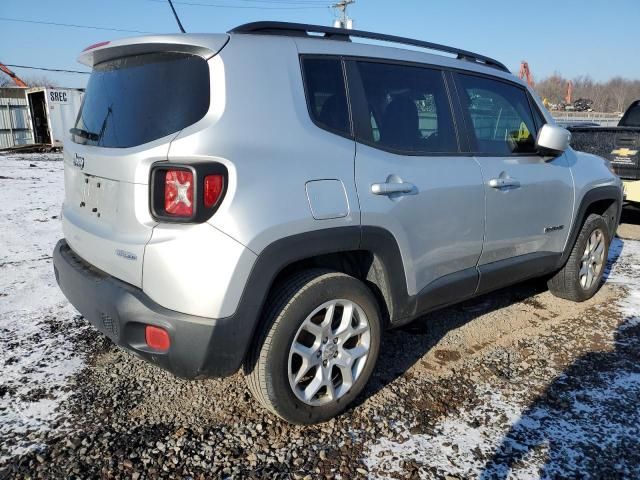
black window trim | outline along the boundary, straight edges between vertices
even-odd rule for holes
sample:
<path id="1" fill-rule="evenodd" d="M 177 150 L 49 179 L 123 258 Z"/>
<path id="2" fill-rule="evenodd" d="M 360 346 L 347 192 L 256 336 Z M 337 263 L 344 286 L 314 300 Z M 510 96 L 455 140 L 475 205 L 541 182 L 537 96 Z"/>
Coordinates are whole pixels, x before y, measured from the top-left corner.
<path id="1" fill-rule="evenodd" d="M 528 103 L 532 120 L 536 129 L 534 137 L 536 139 L 542 125 L 539 126 L 533 111 L 532 99 L 530 97 L 530 92 L 522 85 L 516 82 L 483 73 L 466 70 L 456 69 L 452 73 L 454 77 L 454 81 L 458 95 L 459 105 L 464 120 L 465 128 L 468 139 L 468 149 L 467 154 L 477 157 L 493 157 L 500 158 L 545 156 L 536 150 L 535 152 L 523 153 L 500 154 L 484 152 L 474 152 L 472 147 L 475 136 L 469 115 L 464 108 L 462 96 L 458 93 L 461 88 L 459 75 L 473 76 L 487 79 L 499 82 L 520 89 L 524 94 Z M 544 115 L 540 112 L 540 116 L 544 119 Z"/>
<path id="2" fill-rule="evenodd" d="M 352 111 L 351 100 L 345 64 L 343 57 L 339 55 L 329 54 L 300 54 L 299 59 L 307 111 L 310 119 L 315 126 L 325 131 L 352 141 L 355 141 L 354 128 L 354 124 Z M 304 61 L 309 59 L 318 59 L 329 60 L 333 59 L 339 61 L 343 77 L 343 82 L 347 104 L 350 133 L 348 134 L 340 130 L 332 128 L 317 121 L 314 115 L 311 103 L 311 96 L 308 90 L 308 84 L 305 77 Z"/>
<path id="3" fill-rule="evenodd" d="M 358 125 L 367 125 L 370 120 L 366 106 L 358 105 L 358 100 L 350 96 L 349 101 L 354 103 L 352 112 L 353 118 L 353 128 L 354 138 L 357 143 L 379 150 L 398 155 L 413 157 L 433 157 L 464 156 L 461 140 L 461 129 L 458 123 L 460 119 L 453 102 L 455 97 L 447 77 L 447 69 L 441 66 L 418 62 L 372 57 L 347 55 L 342 58 L 346 66 L 345 70 L 347 74 L 347 87 L 350 92 L 357 91 L 358 95 L 365 95 L 356 65 L 357 62 L 385 64 L 427 69 L 441 74 L 447 97 L 457 145 L 457 152 L 429 152 L 401 150 L 371 142 L 359 137 L 357 133 Z"/>
<path id="4" fill-rule="evenodd" d="M 536 137 L 543 125 L 547 123 L 545 118 L 527 88 L 518 82 L 489 73 L 425 62 L 367 56 L 314 53 L 300 53 L 299 57 L 308 112 L 311 120 L 318 128 L 331 133 L 381 151 L 404 156 L 433 157 L 445 157 L 449 156 L 466 157 L 498 157 L 502 158 L 539 156 L 544 157 L 543 153 L 513 153 L 509 155 L 497 155 L 493 153 L 473 152 L 471 148 L 475 135 L 470 129 L 459 90 L 457 75 L 461 74 L 480 77 L 504 83 L 522 90 L 527 97 L 536 129 Z M 356 136 L 356 111 L 358 106 L 353 104 L 353 89 L 359 87 L 353 84 L 349 64 L 357 61 L 403 65 L 442 71 L 448 95 L 459 151 L 450 153 L 440 152 L 429 153 L 400 151 L 361 140 Z M 351 135 L 346 135 L 342 132 L 327 128 L 315 121 L 311 112 L 302 63 L 302 58 L 333 58 L 341 60 L 345 82 L 351 130 Z M 538 110 L 543 121 L 542 125 L 537 125 L 536 117 L 533 113 L 534 108 Z"/>
<path id="5" fill-rule="evenodd" d="M 531 93 L 528 89 L 526 89 L 527 97 L 531 109 L 534 114 L 534 123 L 536 124 L 536 128 L 539 135 L 539 133 L 541 128 L 548 123 L 544 115 L 535 99 Z"/>

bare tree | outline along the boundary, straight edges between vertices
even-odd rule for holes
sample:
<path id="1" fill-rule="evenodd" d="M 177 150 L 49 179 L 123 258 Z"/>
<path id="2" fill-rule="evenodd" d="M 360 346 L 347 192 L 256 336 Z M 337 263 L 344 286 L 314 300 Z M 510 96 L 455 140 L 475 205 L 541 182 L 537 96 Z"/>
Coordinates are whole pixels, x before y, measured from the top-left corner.
<path id="1" fill-rule="evenodd" d="M 607 90 L 609 91 L 614 103 L 614 107 L 616 112 L 621 112 L 626 105 L 626 100 L 630 93 L 628 88 L 629 86 L 627 81 L 620 77 L 617 77 L 610 80 L 607 85 Z"/>
<path id="2" fill-rule="evenodd" d="M 573 99 L 587 99 L 593 102 L 592 110 L 604 112 L 622 112 L 635 100 L 640 99 L 640 80 L 632 80 L 616 77 L 606 82 L 597 82 L 588 76 L 578 76 L 572 80 L 573 86 Z M 546 99 L 552 104 L 560 104 L 564 102 L 567 91 L 568 80 L 557 72 L 549 77 L 538 82 L 535 87 L 541 98 Z"/>
<path id="3" fill-rule="evenodd" d="M 55 87 L 59 84 L 45 75 L 33 75 L 25 78 L 23 76 L 23 80 L 31 87 Z"/>
<path id="4" fill-rule="evenodd" d="M 558 104 L 562 102 L 566 93 L 567 80 L 558 73 L 557 72 L 549 77 L 537 83 L 535 87 L 541 98 L 545 99 L 552 104 Z"/>
<path id="5" fill-rule="evenodd" d="M 56 82 L 45 75 L 32 75 L 30 76 L 20 76 L 27 85 L 31 87 L 54 87 L 58 86 L 57 82 Z M 14 81 L 7 75 L 1 72 L 0 73 L 0 87 L 10 87 L 15 86 Z"/>

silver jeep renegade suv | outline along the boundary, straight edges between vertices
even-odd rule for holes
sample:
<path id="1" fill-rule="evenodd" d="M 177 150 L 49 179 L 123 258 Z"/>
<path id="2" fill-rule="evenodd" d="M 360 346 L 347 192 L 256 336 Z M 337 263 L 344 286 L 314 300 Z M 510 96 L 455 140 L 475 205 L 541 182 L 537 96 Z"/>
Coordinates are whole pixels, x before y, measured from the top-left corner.
<path id="1" fill-rule="evenodd" d="M 66 297 L 96 328 L 127 350 L 182 377 L 221 377 L 243 369 L 249 388 L 262 405 L 292 423 L 314 423 L 336 416 L 362 391 L 374 368 L 383 330 L 404 324 L 427 312 L 533 277 L 547 277 L 550 290 L 560 297 L 580 302 L 593 296 L 601 283 L 609 246 L 619 220 L 622 201 L 620 182 L 603 159 L 571 150 L 568 132 L 558 127 L 533 93 L 498 61 L 474 53 L 420 41 L 365 32 L 295 24 L 260 22 L 239 27 L 226 34 L 156 35 L 96 44 L 83 51 L 79 61 L 93 68 L 80 113 L 64 148 L 66 194 L 62 212 L 64 236 L 54 250 L 55 275 Z M 413 50 L 350 41 L 359 37 L 413 46 Z"/>

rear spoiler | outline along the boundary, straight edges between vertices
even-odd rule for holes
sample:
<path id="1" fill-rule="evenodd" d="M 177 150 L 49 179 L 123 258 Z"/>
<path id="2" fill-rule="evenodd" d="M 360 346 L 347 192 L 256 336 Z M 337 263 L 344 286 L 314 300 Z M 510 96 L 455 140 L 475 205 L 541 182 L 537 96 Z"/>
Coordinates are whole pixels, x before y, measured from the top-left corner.
<path id="1" fill-rule="evenodd" d="M 167 34 L 163 35 L 154 35 L 135 37 L 106 42 L 101 42 L 86 48 L 78 57 L 78 62 L 90 67 L 109 60 L 140 54 L 164 52 L 173 52 L 186 53 L 200 56 L 207 60 L 216 55 L 228 42 L 230 37 L 226 34 Z"/>

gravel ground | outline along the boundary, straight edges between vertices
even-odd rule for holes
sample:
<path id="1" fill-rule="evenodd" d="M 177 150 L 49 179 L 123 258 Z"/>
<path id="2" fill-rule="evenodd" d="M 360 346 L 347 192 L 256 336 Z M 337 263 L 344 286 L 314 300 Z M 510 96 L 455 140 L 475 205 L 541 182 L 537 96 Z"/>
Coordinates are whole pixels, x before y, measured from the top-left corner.
<path id="1" fill-rule="evenodd" d="M 640 478 L 640 413 L 637 408 L 640 400 L 640 238 L 635 225 L 625 226 L 611 248 L 607 283 L 593 299 L 580 305 L 551 297 L 539 280 L 526 283 L 427 316 L 385 336 L 376 373 L 355 406 L 339 418 L 315 427 L 290 426 L 257 407 L 239 375 L 220 380 L 182 381 L 119 350 L 87 326 L 56 290 L 49 255 L 59 233 L 58 211 L 62 185 L 59 155 L 0 157 L 0 227 L 3 233 L 3 251 L 0 257 L 0 360 L 3 373 L 0 388 L 0 478 L 447 478 Z M 634 221 L 636 212 L 625 213 L 625 221 Z"/>

